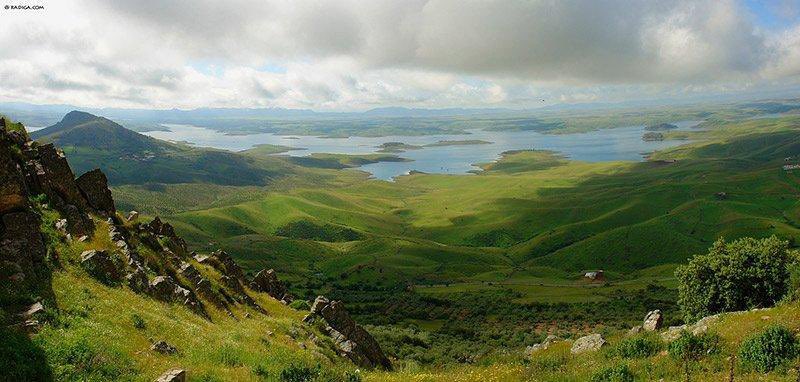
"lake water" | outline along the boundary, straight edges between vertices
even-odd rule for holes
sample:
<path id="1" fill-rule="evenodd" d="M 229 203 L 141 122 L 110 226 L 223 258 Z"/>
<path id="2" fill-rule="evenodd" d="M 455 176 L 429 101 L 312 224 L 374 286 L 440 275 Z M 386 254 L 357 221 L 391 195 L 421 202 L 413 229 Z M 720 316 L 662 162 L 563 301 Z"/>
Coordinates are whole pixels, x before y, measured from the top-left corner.
<path id="1" fill-rule="evenodd" d="M 481 140 L 493 142 L 489 144 L 454 146 L 438 146 L 406 151 L 395 155 L 412 160 L 408 162 L 383 162 L 366 165 L 359 168 L 372 174 L 375 178 L 390 180 L 396 176 L 407 174 L 413 170 L 431 173 L 462 174 L 479 169 L 473 164 L 490 162 L 499 159 L 501 153 L 510 150 L 532 149 L 557 151 L 572 159 L 591 162 L 625 160 L 641 161 L 646 153 L 682 144 L 686 141 L 672 140 L 645 142 L 641 138 L 645 131 L 643 126 L 622 127 L 575 134 L 551 135 L 528 131 L 498 132 L 475 130 L 467 134 L 451 135 L 402 136 L 330 138 L 307 136 L 282 136 L 269 133 L 254 134 L 241 136 L 229 135 L 213 130 L 189 125 L 168 124 L 169 131 L 151 131 L 144 134 L 163 140 L 190 142 L 194 145 L 236 151 L 248 149 L 260 144 L 270 144 L 298 148 L 280 155 L 305 156 L 315 153 L 368 154 L 377 152 L 379 145 L 386 142 L 401 142 L 414 145 L 432 144 L 442 140 Z M 687 130 L 697 125 L 698 121 L 673 122 L 682 130 Z"/>

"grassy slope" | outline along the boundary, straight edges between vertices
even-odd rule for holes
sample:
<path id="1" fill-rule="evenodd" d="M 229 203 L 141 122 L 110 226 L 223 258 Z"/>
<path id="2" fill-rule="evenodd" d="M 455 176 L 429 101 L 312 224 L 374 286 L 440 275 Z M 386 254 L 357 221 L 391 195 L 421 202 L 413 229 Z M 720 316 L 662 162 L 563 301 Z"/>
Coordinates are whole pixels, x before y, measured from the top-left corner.
<path id="1" fill-rule="evenodd" d="M 126 287 L 105 285 L 92 278 L 78 265 L 80 252 L 87 249 L 113 249 L 104 220 L 96 220 L 97 232 L 90 242 L 68 244 L 58 240 L 51 241 L 55 252 L 59 254 L 60 268 L 54 269 L 51 286 L 53 296 L 43 302 L 49 307 L 57 306 L 59 311 L 32 339 L 32 343 L 47 355 L 47 365 L 35 366 L 49 369 L 56 380 L 110 380 L 151 381 L 170 367 L 180 367 L 189 371 L 190 380 L 236 380 L 241 381 L 276 380 L 283 370 L 293 365 L 313 367 L 320 363 L 331 375 L 341 377 L 354 369 L 352 365 L 332 354 L 330 348 L 320 348 L 308 338 L 311 333 L 324 338 L 315 328 L 302 325 L 300 321 L 305 313 L 290 308 L 263 293 L 249 292 L 268 313 L 264 315 L 242 305 L 231 306 L 238 319 L 233 319 L 206 301 L 205 306 L 211 317 L 208 321 L 179 305 L 163 303 L 132 292 Z M 149 350 L 151 343 L 163 340 L 179 349 L 176 355 L 165 355 Z M 59 236 L 51 227 L 58 214 L 45 209 L 43 229 L 52 239 Z M 194 263 L 204 276 L 217 283 L 220 276 L 213 268 Z M 144 320 L 144 328 L 135 328 L 133 318 L 136 314 Z M 140 246 L 146 257 L 150 253 Z"/>

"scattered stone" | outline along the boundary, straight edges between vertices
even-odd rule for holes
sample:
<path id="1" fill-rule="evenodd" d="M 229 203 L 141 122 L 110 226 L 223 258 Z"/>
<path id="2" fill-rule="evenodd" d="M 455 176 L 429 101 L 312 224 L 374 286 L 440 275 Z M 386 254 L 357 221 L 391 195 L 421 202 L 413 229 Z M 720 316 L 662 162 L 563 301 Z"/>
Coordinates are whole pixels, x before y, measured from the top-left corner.
<path id="1" fill-rule="evenodd" d="M 150 349 L 156 352 L 163 354 L 169 354 L 169 355 L 177 353 L 177 349 L 173 346 L 162 340 L 157 342 L 152 345 Z"/>
<path id="2" fill-rule="evenodd" d="M 82 236 L 80 236 L 77 240 L 80 242 L 84 242 L 88 240 L 88 236 L 84 235 Z"/>
<path id="3" fill-rule="evenodd" d="M 580 338 L 574 342 L 570 352 L 573 354 L 578 354 L 592 351 L 596 351 L 600 349 L 607 344 L 600 334 L 592 334 Z"/>
<path id="4" fill-rule="evenodd" d="M 36 302 L 27 308 L 24 312 L 20 313 L 20 317 L 27 319 L 32 319 L 42 315 L 45 313 L 45 309 L 44 305 L 40 302 Z"/>
<path id="5" fill-rule="evenodd" d="M 649 312 L 648 312 L 644 319 L 643 326 L 642 324 L 642 329 L 646 331 L 653 331 L 657 330 L 661 328 L 663 324 L 663 316 L 660 310 L 654 310 Z"/>
<path id="6" fill-rule="evenodd" d="M 133 222 L 137 220 L 139 216 L 139 213 L 136 211 L 130 211 L 126 218 L 127 221 L 129 222 Z"/>
<path id="7" fill-rule="evenodd" d="M 118 281 L 120 276 L 116 266 L 106 251 L 89 250 L 83 252 L 81 255 L 81 265 L 92 276 L 106 282 Z"/>
<path id="8" fill-rule="evenodd" d="M 155 382 L 186 382 L 186 374 L 185 370 L 181 369 L 171 369 L 166 372 L 159 377 Z"/>
<path id="9" fill-rule="evenodd" d="M 526 355 L 530 355 L 538 351 L 547 349 L 551 343 L 558 341 L 558 337 L 554 335 L 548 335 L 545 340 L 541 343 L 536 344 L 526 347 Z"/>
<path id="10" fill-rule="evenodd" d="M 60 219 L 55 222 L 55 226 L 56 230 L 57 230 L 63 234 L 68 234 L 67 231 L 67 220 L 65 219 Z"/>
<path id="11" fill-rule="evenodd" d="M 679 337 L 682 332 L 687 330 L 687 325 L 681 325 L 679 326 L 673 326 L 669 327 L 666 331 L 661 334 L 661 337 L 664 341 L 669 342 L 673 341 Z"/>

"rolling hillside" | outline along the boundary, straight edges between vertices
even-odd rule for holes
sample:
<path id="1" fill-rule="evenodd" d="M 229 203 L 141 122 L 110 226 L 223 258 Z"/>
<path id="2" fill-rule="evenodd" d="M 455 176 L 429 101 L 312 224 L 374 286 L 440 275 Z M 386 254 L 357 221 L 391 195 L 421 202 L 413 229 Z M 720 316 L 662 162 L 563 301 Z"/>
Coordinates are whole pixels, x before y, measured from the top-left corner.
<path id="1" fill-rule="evenodd" d="M 54 142 L 62 147 L 74 168 L 80 172 L 98 167 L 106 173 L 112 185 L 144 185 L 148 188 L 164 188 L 166 184 L 178 184 L 197 183 L 224 186 L 263 186 L 275 180 L 293 173 L 295 167 L 276 157 L 251 157 L 220 150 L 198 148 L 162 141 L 131 131 L 108 119 L 73 110 L 55 125 L 34 132 L 30 135 L 39 142 Z"/>

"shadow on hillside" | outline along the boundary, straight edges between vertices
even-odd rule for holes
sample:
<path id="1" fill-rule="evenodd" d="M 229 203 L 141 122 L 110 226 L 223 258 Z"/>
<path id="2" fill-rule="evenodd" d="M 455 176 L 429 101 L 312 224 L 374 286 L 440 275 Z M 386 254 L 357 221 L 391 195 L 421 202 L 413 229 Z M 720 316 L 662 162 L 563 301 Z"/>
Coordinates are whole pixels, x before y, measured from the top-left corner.
<path id="1" fill-rule="evenodd" d="M 10 328 L 0 327 L 0 370 L 0 380 L 5 381 L 53 381 L 53 376 L 52 371 L 48 364 L 44 350 L 30 339 L 25 333 Z"/>

